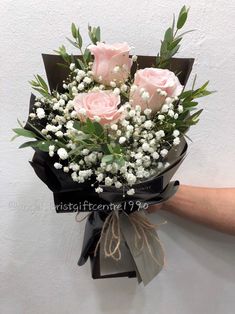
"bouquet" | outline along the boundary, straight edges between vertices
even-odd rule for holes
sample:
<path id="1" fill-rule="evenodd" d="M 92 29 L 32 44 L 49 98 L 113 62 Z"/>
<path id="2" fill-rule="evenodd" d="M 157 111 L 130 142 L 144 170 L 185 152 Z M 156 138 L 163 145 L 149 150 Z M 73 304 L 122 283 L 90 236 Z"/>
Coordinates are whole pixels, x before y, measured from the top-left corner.
<path id="1" fill-rule="evenodd" d="M 181 10 L 176 21 L 167 30 L 161 43 L 160 51 L 155 57 L 130 55 L 131 48 L 126 42 L 111 44 L 102 41 L 100 27 L 88 27 L 88 32 L 91 43 L 85 47 L 78 27 L 71 25 L 72 39 L 67 40 L 79 50 L 79 55 L 72 55 L 67 53 L 65 46 L 61 46 L 57 51 L 58 55 L 43 55 L 49 86 L 41 76 L 37 75 L 30 83 L 38 95 L 31 95 L 28 120 L 24 126 L 20 121 L 20 127 L 13 129 L 16 137 L 23 136 L 30 139 L 19 147 L 32 147 L 35 152 L 31 164 L 39 178 L 52 190 L 57 212 L 77 212 L 77 220 L 80 212 L 88 212 L 82 251 L 78 264 L 82 265 L 90 258 L 93 278 L 104 278 L 125 276 L 138 277 L 138 281 L 146 284 L 159 273 L 164 263 L 163 250 L 156 231 L 156 226 L 149 221 L 144 210 L 150 205 L 165 201 L 176 192 L 179 182 L 170 180 L 184 159 L 187 150 L 186 135 L 189 128 L 197 123 L 202 110 L 196 110 L 198 103 L 195 99 L 211 94 L 207 89 L 208 82 L 196 89 L 194 80 L 192 89 L 185 91 L 185 86 L 191 71 L 194 59 L 185 59 L 173 58 L 179 49 L 184 33 L 180 33 L 188 17 L 188 9 L 184 6 Z"/>

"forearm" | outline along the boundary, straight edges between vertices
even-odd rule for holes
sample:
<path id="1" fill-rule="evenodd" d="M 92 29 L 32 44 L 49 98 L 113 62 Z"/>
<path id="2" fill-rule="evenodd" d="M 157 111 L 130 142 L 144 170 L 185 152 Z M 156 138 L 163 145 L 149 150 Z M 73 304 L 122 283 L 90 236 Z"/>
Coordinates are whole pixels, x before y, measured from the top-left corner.
<path id="1" fill-rule="evenodd" d="M 186 186 L 182 185 L 174 196 L 166 202 L 162 204 L 161 209 L 171 212 L 199 223 L 205 224 L 211 227 L 221 231 L 235 235 L 235 188 L 206 188 Z"/>

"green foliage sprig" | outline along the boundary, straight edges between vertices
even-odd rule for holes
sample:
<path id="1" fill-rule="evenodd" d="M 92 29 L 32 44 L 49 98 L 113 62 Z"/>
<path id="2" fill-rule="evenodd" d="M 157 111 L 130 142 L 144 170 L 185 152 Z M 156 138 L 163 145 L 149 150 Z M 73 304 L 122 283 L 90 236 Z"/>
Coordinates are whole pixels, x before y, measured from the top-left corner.
<path id="1" fill-rule="evenodd" d="M 173 21 L 172 26 L 167 29 L 165 33 L 164 38 L 161 42 L 161 46 L 160 51 L 157 56 L 156 59 L 156 67 L 161 68 L 166 68 L 169 64 L 170 59 L 177 53 L 180 47 L 180 43 L 186 33 L 190 32 L 193 30 L 178 34 L 178 30 L 182 29 L 185 24 L 187 20 L 189 10 L 190 9 L 185 7 L 184 5 L 180 11 L 177 21 L 177 23 L 175 23 L 175 16 L 173 17 Z"/>
<path id="2" fill-rule="evenodd" d="M 33 80 L 29 82 L 34 90 L 38 91 L 43 97 L 48 98 L 52 98 L 52 96 L 50 92 L 49 93 L 49 88 L 47 84 L 43 78 L 39 75 L 35 75 L 35 80 Z"/>
<path id="3" fill-rule="evenodd" d="M 115 143 L 115 147 L 112 146 L 108 137 L 107 133 L 101 124 L 95 121 L 91 121 L 88 117 L 85 121 L 74 121 L 73 127 L 80 132 L 74 136 L 73 140 L 76 144 L 76 148 L 70 151 L 69 156 L 74 160 L 78 154 L 82 149 L 87 148 L 91 151 L 98 151 L 102 152 L 104 156 L 103 155 L 102 161 L 108 164 L 114 162 L 122 166 L 125 162 L 123 148 L 117 143 Z"/>
<path id="4" fill-rule="evenodd" d="M 101 33 L 99 25 L 98 27 L 93 27 L 89 25 L 88 26 L 88 34 L 90 38 L 92 43 L 94 44 L 98 44 L 96 43 L 101 41 Z"/>
<path id="5" fill-rule="evenodd" d="M 198 101 L 195 100 L 197 99 L 206 96 L 207 96 L 215 92 L 216 91 L 210 91 L 207 89 L 209 82 L 209 80 L 200 87 L 196 89 L 194 89 L 195 84 L 196 80 L 196 75 L 193 84 L 192 89 L 184 92 L 180 95 L 179 102 L 178 104 L 183 106 L 183 111 L 179 116 L 179 117 L 176 123 L 177 124 L 177 128 L 183 133 L 187 132 L 190 127 L 198 123 L 200 114 L 202 113 L 203 109 L 197 110 L 195 113 L 191 114 L 191 112 L 196 110 L 196 108 L 198 105 Z"/>
<path id="6" fill-rule="evenodd" d="M 59 63 L 59 65 L 67 68 L 72 62 L 72 56 L 68 54 L 66 49 L 64 45 L 61 46 L 57 49 L 59 50 L 55 50 L 53 51 L 60 55 L 65 62 L 65 64 Z"/>
<path id="7" fill-rule="evenodd" d="M 68 67 L 71 63 L 75 63 L 77 67 L 83 69 L 81 70 L 86 70 L 84 69 L 88 68 L 89 63 L 92 59 L 91 53 L 87 47 L 83 48 L 83 39 L 80 32 L 79 27 L 76 26 L 75 23 L 72 23 L 71 28 L 72 39 L 68 38 L 66 38 L 75 48 L 79 49 L 81 56 L 82 57 L 78 59 L 73 56 L 68 54 L 64 45 L 63 45 L 57 50 L 54 51 L 59 54 L 63 59 L 65 62 L 65 66 L 63 63 L 59 65 Z M 101 40 L 101 34 L 100 27 L 93 27 L 89 25 L 88 26 L 88 34 L 91 41 L 94 44 Z"/>
<path id="8" fill-rule="evenodd" d="M 18 137 L 24 137 L 34 139 L 23 143 L 18 147 L 21 148 L 31 147 L 35 149 L 37 149 L 36 148 L 42 151 L 47 152 L 49 151 L 49 145 L 53 145 L 58 148 L 62 147 L 64 148 L 67 146 L 60 140 L 50 140 L 44 135 L 42 133 L 39 129 L 29 122 L 26 123 L 30 126 L 31 130 L 27 130 L 19 120 L 17 119 L 19 126 L 19 128 L 14 128 L 13 131 L 15 133 L 15 137 L 14 135 L 11 140 L 13 140 Z"/>

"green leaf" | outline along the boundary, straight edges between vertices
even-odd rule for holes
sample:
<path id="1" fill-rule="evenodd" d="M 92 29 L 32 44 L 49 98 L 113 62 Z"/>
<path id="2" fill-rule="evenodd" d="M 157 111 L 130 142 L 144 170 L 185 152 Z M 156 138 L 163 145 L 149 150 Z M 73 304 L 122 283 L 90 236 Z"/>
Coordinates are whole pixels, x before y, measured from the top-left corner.
<path id="1" fill-rule="evenodd" d="M 38 136 L 38 135 L 42 138 L 46 140 L 47 140 L 46 136 L 42 134 L 40 130 L 36 128 L 33 124 L 28 121 L 27 124 L 36 132 L 35 135 L 37 138 Z"/>
<path id="2" fill-rule="evenodd" d="M 110 151 L 107 145 L 108 144 L 101 144 L 101 149 L 104 154 L 109 155 L 110 153 Z"/>
<path id="3" fill-rule="evenodd" d="M 95 134 L 99 137 L 102 138 L 104 134 L 104 130 L 102 126 L 102 125 L 95 121 L 96 122 L 93 122 Z"/>
<path id="4" fill-rule="evenodd" d="M 96 30 L 95 36 L 97 41 L 100 42 L 101 38 L 100 29 L 99 25 Z"/>
<path id="5" fill-rule="evenodd" d="M 60 55 L 67 64 L 70 64 L 71 63 L 71 59 L 70 54 L 69 56 L 64 45 L 62 45 L 62 46 L 57 49 L 59 50 L 53 50 Z"/>
<path id="6" fill-rule="evenodd" d="M 123 157 L 115 157 L 115 160 L 114 161 L 121 167 L 125 165 L 125 161 Z"/>
<path id="7" fill-rule="evenodd" d="M 168 46 L 168 45 L 166 41 L 164 41 L 161 43 L 160 54 L 161 55 L 165 55 L 163 54 L 167 53 L 168 49 L 167 50 Z"/>
<path id="8" fill-rule="evenodd" d="M 173 14 L 172 28 L 173 32 L 175 28 L 175 14 Z"/>
<path id="9" fill-rule="evenodd" d="M 78 44 L 77 43 L 77 42 L 71 40 L 70 38 L 66 37 L 66 38 L 75 48 L 79 48 Z"/>
<path id="10" fill-rule="evenodd" d="M 87 117 L 86 124 L 86 129 L 88 132 L 89 133 L 94 133 L 95 132 L 95 128 L 93 122 L 88 118 Z"/>
<path id="11" fill-rule="evenodd" d="M 116 144 L 113 148 L 113 152 L 116 154 L 121 154 L 122 152 L 122 147 L 118 144 Z"/>
<path id="12" fill-rule="evenodd" d="M 194 107 L 198 105 L 198 102 L 194 101 L 189 101 L 191 102 L 183 102 L 183 104 L 182 104 L 184 108 L 189 108 Z"/>
<path id="13" fill-rule="evenodd" d="M 32 86 L 33 89 L 37 91 L 45 97 L 47 98 L 51 98 L 52 97 L 50 93 L 49 94 L 49 89 L 46 82 L 44 80 L 40 75 L 35 75 L 34 78 L 35 76 L 35 81 L 33 81 L 33 80 L 29 82 Z"/>
<path id="14" fill-rule="evenodd" d="M 51 144 L 51 142 L 45 142 L 41 141 L 36 147 L 42 151 L 47 152 L 49 151 L 49 147 Z"/>
<path id="15" fill-rule="evenodd" d="M 210 91 L 206 90 L 207 87 L 209 83 L 209 81 L 208 81 L 205 83 L 199 88 L 194 91 L 193 90 L 192 97 L 194 98 L 198 98 L 206 96 L 211 94 L 215 92 L 216 91 Z"/>
<path id="16" fill-rule="evenodd" d="M 216 92 L 217 91 L 213 91 L 204 90 L 200 91 L 199 93 L 197 93 L 195 98 L 199 98 L 207 96 L 212 94 Z"/>
<path id="17" fill-rule="evenodd" d="M 73 128 L 77 129 L 78 130 L 82 129 L 81 128 L 81 124 L 80 121 L 77 120 L 73 122 Z"/>
<path id="18" fill-rule="evenodd" d="M 167 54 L 167 59 L 169 59 L 173 57 L 178 51 L 180 47 L 179 45 L 175 47 Z"/>
<path id="19" fill-rule="evenodd" d="M 109 152 L 113 154 L 114 153 L 113 148 L 110 144 L 107 144 L 107 145 Z"/>
<path id="20" fill-rule="evenodd" d="M 181 99 L 185 99 L 191 96 L 192 96 L 193 90 L 190 90 L 182 92 L 180 96 L 178 97 Z"/>
<path id="21" fill-rule="evenodd" d="M 31 147 L 40 149 L 42 151 L 47 152 L 49 151 L 49 147 L 50 145 L 54 145 L 57 143 L 53 141 L 29 141 L 24 143 L 18 148 L 22 148 Z"/>
<path id="22" fill-rule="evenodd" d="M 203 90 L 206 89 L 207 85 L 208 87 L 209 81 L 209 80 L 203 84 L 199 89 L 199 90 Z"/>
<path id="23" fill-rule="evenodd" d="M 165 33 L 164 40 L 164 41 L 169 42 L 171 42 L 173 39 L 173 31 L 171 27 L 169 27 Z"/>
<path id="24" fill-rule="evenodd" d="M 82 38 L 78 29 L 78 34 L 77 41 L 79 48 L 82 48 L 83 42 Z"/>
<path id="25" fill-rule="evenodd" d="M 51 95 L 43 90 L 44 89 L 33 87 L 33 89 L 37 91 L 44 97 L 50 99 L 52 98 L 52 95 Z"/>
<path id="26" fill-rule="evenodd" d="M 195 74 L 192 85 L 192 93 L 195 87 L 197 78 L 197 74 Z"/>
<path id="27" fill-rule="evenodd" d="M 68 67 L 69 69 L 68 64 L 61 63 L 57 63 L 57 64 L 59 67 L 68 69 Z"/>
<path id="28" fill-rule="evenodd" d="M 105 155 L 102 159 L 102 163 L 109 163 L 113 162 L 113 158 L 114 159 L 113 155 Z"/>
<path id="29" fill-rule="evenodd" d="M 179 115 L 179 120 L 181 120 L 180 123 L 186 119 L 189 115 L 189 109 L 185 109 L 187 110 L 183 110 L 185 111 Z M 177 121 L 176 122 L 177 124 Z"/>
<path id="30" fill-rule="evenodd" d="M 30 141 L 26 142 L 19 146 L 20 150 L 21 148 L 32 147 L 37 147 L 37 145 L 41 142 L 39 141 Z"/>
<path id="31" fill-rule="evenodd" d="M 182 33 L 178 36 L 174 38 L 177 39 L 184 37 L 183 36 L 189 33 L 196 31 L 196 29 L 191 29 L 193 30 L 189 30 Z"/>
<path id="32" fill-rule="evenodd" d="M 31 131 L 21 128 L 14 128 L 13 130 L 18 136 L 22 136 L 26 137 L 33 138 L 37 137 L 36 134 Z"/>
<path id="33" fill-rule="evenodd" d="M 168 49 L 172 50 L 173 49 L 181 42 L 182 38 L 181 36 L 180 38 L 176 39 L 173 40 L 168 47 Z"/>
<path id="34" fill-rule="evenodd" d="M 77 59 L 77 61 L 81 69 L 84 70 L 86 69 L 84 63 L 79 59 Z"/>
<path id="35" fill-rule="evenodd" d="M 44 80 L 40 75 L 38 75 L 36 76 L 40 84 L 46 92 L 47 90 L 48 92 L 48 87 L 46 82 Z"/>
<path id="36" fill-rule="evenodd" d="M 82 132 L 82 133 L 76 135 L 76 139 L 80 140 L 78 141 L 83 141 L 88 144 L 92 144 L 94 143 L 89 140 L 90 136 L 89 134 L 86 134 Z"/>
<path id="37" fill-rule="evenodd" d="M 184 25 L 187 19 L 188 13 L 188 8 L 187 10 L 186 6 L 183 6 L 179 14 L 179 16 L 177 22 L 177 29 L 181 29 Z"/>
<path id="38" fill-rule="evenodd" d="M 95 44 L 99 41 L 101 40 L 100 29 L 100 27 L 91 27 L 89 24 L 88 26 L 88 33 L 92 43 Z"/>
<path id="39" fill-rule="evenodd" d="M 156 57 L 156 67 L 159 67 L 161 60 L 159 53 L 158 53 Z"/>
<path id="40" fill-rule="evenodd" d="M 87 49 L 85 49 L 83 56 L 84 59 L 86 63 L 89 63 L 91 59 L 91 52 Z"/>
<path id="41" fill-rule="evenodd" d="M 77 39 L 77 32 L 78 34 L 77 30 L 76 25 L 73 23 L 72 22 L 71 28 L 71 32 L 74 38 Z"/>
<path id="42" fill-rule="evenodd" d="M 177 21 L 177 29 L 175 32 L 175 16 L 173 16 L 173 21 L 172 26 L 167 29 L 164 36 L 164 40 L 161 41 L 160 53 L 157 55 L 156 62 L 156 66 L 160 68 L 166 68 L 169 64 L 170 59 L 177 53 L 180 47 L 180 43 L 184 34 L 184 33 L 177 36 L 176 37 L 178 29 L 182 28 L 184 25 L 186 21 L 188 13 L 188 9 L 184 6 L 181 10 Z"/>
<path id="43" fill-rule="evenodd" d="M 203 110 L 204 109 L 201 109 L 199 110 L 192 115 L 187 118 L 185 122 L 186 122 L 188 126 L 196 124 L 199 120 L 199 117 Z"/>

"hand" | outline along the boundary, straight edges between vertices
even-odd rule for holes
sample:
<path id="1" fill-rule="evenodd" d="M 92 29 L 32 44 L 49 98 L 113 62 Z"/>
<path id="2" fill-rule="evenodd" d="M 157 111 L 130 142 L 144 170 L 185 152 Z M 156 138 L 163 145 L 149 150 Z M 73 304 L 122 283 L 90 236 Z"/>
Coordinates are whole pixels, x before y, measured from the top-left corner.
<path id="1" fill-rule="evenodd" d="M 204 224 L 210 227 L 221 231 L 227 233 L 235 235 L 235 188 L 217 188 L 197 187 L 181 185 L 175 195 L 165 202 L 155 205 L 149 207 L 148 212 L 151 213 L 155 212 L 161 209 L 165 210 L 196 222 Z"/>

